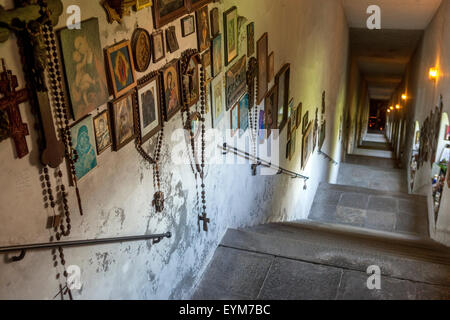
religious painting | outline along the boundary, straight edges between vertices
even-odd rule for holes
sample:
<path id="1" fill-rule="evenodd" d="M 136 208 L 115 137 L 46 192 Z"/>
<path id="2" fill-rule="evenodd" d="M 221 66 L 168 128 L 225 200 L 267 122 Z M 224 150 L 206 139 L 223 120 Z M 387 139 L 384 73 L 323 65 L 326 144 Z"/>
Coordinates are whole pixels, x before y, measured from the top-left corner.
<path id="1" fill-rule="evenodd" d="M 197 34 L 198 44 L 198 48 L 199 52 L 202 52 L 206 50 L 210 47 L 210 33 L 209 24 L 208 7 L 204 6 L 196 12 Z"/>
<path id="2" fill-rule="evenodd" d="M 70 131 L 71 136 L 74 149 L 77 153 L 78 157 L 77 161 L 75 163 L 75 175 L 78 181 L 79 180 L 88 174 L 92 170 L 97 166 L 97 156 L 95 150 L 95 137 L 94 133 L 92 117 L 88 116 L 71 126 Z"/>
<path id="3" fill-rule="evenodd" d="M 210 96 L 211 96 L 212 121 L 212 127 L 215 129 L 225 113 L 225 108 L 226 104 L 225 100 L 225 96 L 223 92 L 224 85 L 222 77 L 215 77 L 211 82 L 211 87 L 210 85 L 211 92 Z"/>
<path id="4" fill-rule="evenodd" d="M 302 169 L 305 169 L 310 156 L 313 150 L 312 131 L 312 123 L 309 123 L 303 137 L 302 146 Z"/>
<path id="5" fill-rule="evenodd" d="M 189 108 L 194 105 L 199 101 L 200 93 L 200 86 L 199 69 L 199 65 L 200 61 L 199 60 L 198 55 L 195 55 L 190 58 L 185 70 L 183 71 L 182 78 L 182 83 L 186 96 L 184 97 Z"/>
<path id="6" fill-rule="evenodd" d="M 163 59 L 165 56 L 164 40 L 164 36 L 162 31 L 158 31 L 152 34 L 152 44 L 153 62 L 156 63 Z"/>
<path id="7" fill-rule="evenodd" d="M 294 114 L 295 110 L 294 109 L 294 101 L 292 98 L 290 101 L 289 99 L 288 110 L 288 118 L 291 118 Z"/>
<path id="8" fill-rule="evenodd" d="M 249 125 L 249 96 L 247 92 L 244 96 L 242 96 L 238 103 L 239 111 L 239 128 L 242 132 L 243 133 L 248 129 Z"/>
<path id="9" fill-rule="evenodd" d="M 155 135 L 161 128 L 161 118 L 162 120 L 160 97 L 160 89 L 159 76 L 150 77 L 145 77 L 139 81 L 136 92 L 138 105 L 138 118 L 139 122 L 134 125 L 140 129 L 141 144 L 145 142 Z"/>
<path id="10" fill-rule="evenodd" d="M 304 135 L 307 129 L 307 126 L 309 122 L 309 111 L 306 111 L 305 115 L 303 116 L 302 125 L 302 132 Z"/>
<path id="11" fill-rule="evenodd" d="M 192 15 L 186 17 L 181 20 L 182 34 L 183 37 L 186 37 L 194 33 L 196 29 L 195 28 L 194 16 Z"/>
<path id="12" fill-rule="evenodd" d="M 300 102 L 296 109 L 296 128 L 300 128 L 301 124 L 302 108 L 302 102 Z"/>
<path id="13" fill-rule="evenodd" d="M 325 119 L 321 125 L 321 126 L 319 134 L 319 151 L 321 151 L 326 137 L 326 121 Z"/>
<path id="14" fill-rule="evenodd" d="M 174 60 L 166 66 L 162 72 L 163 80 L 164 104 L 164 112 L 165 120 L 169 121 L 182 107 L 181 93 L 179 79 L 179 67 L 178 60 Z"/>
<path id="15" fill-rule="evenodd" d="M 269 83 L 273 80 L 274 76 L 274 52 L 273 52 L 269 55 L 268 60 L 268 81 Z"/>
<path id="16" fill-rule="evenodd" d="M 446 125 L 445 132 L 445 134 L 444 139 L 448 141 L 450 141 L 450 126 L 448 125 Z"/>
<path id="17" fill-rule="evenodd" d="M 230 115 L 230 123 L 231 135 L 232 137 L 236 134 L 239 129 L 239 107 L 237 103 L 231 110 Z"/>
<path id="18" fill-rule="evenodd" d="M 81 29 L 62 29 L 59 34 L 69 98 L 74 119 L 79 120 L 88 114 L 93 110 L 106 103 L 109 97 L 104 61 L 100 40 L 98 18 L 94 18 L 81 22 Z"/>
<path id="19" fill-rule="evenodd" d="M 288 115 L 289 95 L 289 89 L 290 69 L 290 65 L 286 63 L 276 76 L 275 81 L 278 87 L 278 100 L 277 123 L 277 128 L 282 131 L 287 122 Z"/>
<path id="20" fill-rule="evenodd" d="M 257 104 L 260 105 L 266 95 L 268 88 L 268 76 L 267 72 L 268 68 L 268 34 L 266 33 L 257 41 L 257 50 L 258 70 L 257 79 L 258 87 L 258 91 Z"/>
<path id="21" fill-rule="evenodd" d="M 220 32 L 219 25 L 219 9 L 217 8 L 213 8 L 210 12 L 211 31 L 211 34 L 213 38 L 217 36 Z"/>
<path id="22" fill-rule="evenodd" d="M 297 137 L 296 138 L 296 133 L 295 129 L 293 133 L 292 133 L 290 142 L 291 142 L 289 153 L 289 161 L 291 161 L 295 154 L 296 147 L 296 143 Z"/>
<path id="23" fill-rule="evenodd" d="M 153 11 L 153 17 L 155 29 L 158 29 L 167 24 L 173 21 L 187 13 L 189 8 L 189 0 L 154 0 Z"/>
<path id="24" fill-rule="evenodd" d="M 222 37 L 220 34 L 212 40 L 212 44 L 211 48 L 212 52 L 211 58 L 212 56 L 212 73 L 213 77 L 215 77 L 221 72 L 223 67 L 222 54 Z"/>
<path id="25" fill-rule="evenodd" d="M 268 93 L 265 99 L 265 127 L 267 134 L 268 138 L 271 134 L 272 129 L 277 129 L 277 112 L 278 96 L 277 98 L 278 92 L 278 88 L 276 84 Z"/>
<path id="26" fill-rule="evenodd" d="M 263 142 L 265 138 L 265 112 L 264 110 L 260 110 L 259 112 L 258 125 L 258 137 L 260 142 Z"/>
<path id="27" fill-rule="evenodd" d="M 139 72 L 145 72 L 149 66 L 152 57 L 151 46 L 151 41 L 150 36 L 146 30 L 141 28 L 137 28 L 134 32 L 132 38 L 131 44 L 135 66 L 135 69 Z"/>
<path id="28" fill-rule="evenodd" d="M 250 57 L 255 53 L 255 40 L 254 36 L 255 32 L 255 27 L 254 22 L 247 24 L 247 56 Z"/>
<path id="29" fill-rule="evenodd" d="M 106 50 L 108 66 L 109 68 L 110 76 L 114 97 L 119 97 L 128 91 L 136 86 L 137 82 L 134 66 L 133 58 L 131 50 L 130 41 L 124 41 L 111 47 Z"/>
<path id="30" fill-rule="evenodd" d="M 228 66 L 238 55 L 238 16 L 236 7 L 232 7 L 223 14 L 224 31 L 225 55 L 225 65 Z"/>
<path id="31" fill-rule="evenodd" d="M 135 123 L 134 114 L 135 102 L 134 95 L 132 91 L 131 91 L 126 94 L 120 98 L 114 101 L 110 105 L 111 115 L 113 127 L 113 134 L 114 150 L 117 151 L 122 148 L 135 138 Z"/>
<path id="32" fill-rule="evenodd" d="M 204 68 L 206 81 L 208 82 L 211 80 L 212 76 L 211 54 L 211 50 L 209 49 L 203 53 L 201 57 L 203 68 Z"/>
<path id="33" fill-rule="evenodd" d="M 190 0 L 190 9 L 195 10 L 202 7 L 207 4 L 213 1 L 211 0 Z"/>
<path id="34" fill-rule="evenodd" d="M 112 141 L 110 124 L 110 120 L 109 111 L 105 110 L 94 118 L 93 121 L 94 127 L 95 137 L 97 152 L 99 155 L 112 145 Z"/>
<path id="35" fill-rule="evenodd" d="M 167 29 L 166 30 L 166 38 L 168 50 L 171 53 L 176 52 L 179 48 L 178 39 L 177 41 L 175 26 L 172 26 Z"/>
<path id="36" fill-rule="evenodd" d="M 152 6 L 152 0 L 136 0 L 136 4 L 135 7 L 136 11 L 139 11 L 145 8 Z"/>
<path id="37" fill-rule="evenodd" d="M 246 56 L 244 55 L 241 59 L 234 64 L 226 73 L 226 92 L 227 112 L 231 108 L 246 91 Z"/>

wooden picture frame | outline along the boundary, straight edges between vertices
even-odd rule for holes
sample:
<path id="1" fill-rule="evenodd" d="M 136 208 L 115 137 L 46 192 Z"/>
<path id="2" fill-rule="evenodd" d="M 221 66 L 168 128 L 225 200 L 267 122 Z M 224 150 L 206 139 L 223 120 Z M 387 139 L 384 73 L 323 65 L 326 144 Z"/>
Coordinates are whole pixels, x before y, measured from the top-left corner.
<path id="1" fill-rule="evenodd" d="M 271 52 L 269 56 L 268 57 L 268 83 L 272 82 L 272 81 L 274 77 L 274 52 Z"/>
<path id="2" fill-rule="evenodd" d="M 135 91 L 136 109 L 135 122 L 136 134 L 140 133 L 140 141 L 141 145 L 151 138 L 161 130 L 163 119 L 161 101 L 161 95 L 160 76 L 156 73 L 151 73 L 138 80 L 138 85 Z"/>
<path id="3" fill-rule="evenodd" d="M 135 138 L 135 125 L 136 121 L 135 116 L 135 104 L 134 91 L 129 91 L 128 93 L 110 103 L 110 111 L 113 133 L 113 141 L 114 151 L 118 151 L 124 147 Z"/>
<path id="4" fill-rule="evenodd" d="M 277 124 L 276 120 L 278 100 L 278 86 L 274 85 L 267 94 L 265 98 L 265 111 L 264 109 L 265 117 L 265 129 L 267 134 L 267 138 L 270 137 L 272 129 L 277 129 L 276 124 Z"/>
<path id="5" fill-rule="evenodd" d="M 319 133 L 319 135 L 318 150 L 321 151 L 326 138 L 326 120 L 324 120 L 321 125 Z"/>
<path id="6" fill-rule="evenodd" d="M 135 70 L 139 72 L 145 72 L 148 68 L 151 62 L 152 57 L 152 53 L 151 38 L 147 30 L 141 28 L 137 28 L 133 33 L 131 43 L 132 50 L 135 67 Z"/>
<path id="7" fill-rule="evenodd" d="M 220 34 L 214 38 L 211 43 L 211 52 L 212 66 L 211 64 L 212 70 L 212 76 L 215 77 L 222 72 L 223 67 L 222 50 L 222 35 Z"/>
<path id="8" fill-rule="evenodd" d="M 195 19 L 193 15 L 190 15 L 180 20 L 181 21 L 182 37 L 186 37 L 195 33 L 196 30 Z"/>
<path id="9" fill-rule="evenodd" d="M 224 90 L 224 80 L 222 76 L 213 78 L 210 84 L 211 109 L 212 123 L 212 128 L 216 128 L 222 119 L 225 113 L 226 105 L 225 95 Z"/>
<path id="10" fill-rule="evenodd" d="M 254 22 L 252 22 L 247 25 L 247 57 L 250 57 L 254 55 L 255 51 L 255 26 Z"/>
<path id="11" fill-rule="evenodd" d="M 166 39 L 168 51 L 171 53 L 173 53 L 179 50 L 179 46 L 178 41 L 176 35 L 176 31 L 175 26 L 170 26 L 170 27 L 166 29 Z"/>
<path id="12" fill-rule="evenodd" d="M 150 7 L 153 5 L 152 0 L 136 0 L 135 10 L 138 11 L 139 11 L 145 8 Z M 158 0 L 153 0 L 156 1 Z"/>
<path id="13" fill-rule="evenodd" d="M 175 4 L 173 8 L 169 8 L 169 3 L 165 7 L 163 4 L 164 0 L 154 0 L 153 11 L 152 9 L 154 25 L 155 29 L 158 29 L 188 13 L 190 6 L 190 0 L 174 0 Z"/>
<path id="14" fill-rule="evenodd" d="M 244 54 L 233 66 L 226 71 L 226 96 L 227 110 L 229 110 L 239 99 L 245 92 L 247 88 L 246 77 L 247 73 L 246 62 L 246 57 Z"/>
<path id="15" fill-rule="evenodd" d="M 153 63 L 156 63 L 160 61 L 165 58 L 165 50 L 164 39 L 164 35 L 163 31 L 157 31 L 152 34 L 152 47 Z"/>
<path id="16" fill-rule="evenodd" d="M 309 124 L 309 111 L 306 111 L 305 115 L 303 116 L 302 123 L 302 134 L 306 134 L 305 133 L 307 129 L 307 125 Z"/>
<path id="17" fill-rule="evenodd" d="M 208 6 L 204 6 L 197 10 L 195 14 L 196 18 L 197 37 L 198 47 L 199 53 L 209 49 L 211 40 L 210 36 L 209 15 L 208 10 Z"/>
<path id="18" fill-rule="evenodd" d="M 182 101 L 181 88 L 180 73 L 179 60 L 174 59 L 170 62 L 161 70 L 162 80 L 161 84 L 162 86 L 164 101 L 163 103 L 164 107 L 164 118 L 167 122 L 181 110 L 183 106 Z"/>
<path id="19" fill-rule="evenodd" d="M 239 130 L 239 121 L 240 123 L 239 116 L 239 103 L 236 103 L 233 107 L 230 112 L 230 123 L 231 137 L 233 137 Z"/>
<path id="20" fill-rule="evenodd" d="M 182 89 L 185 89 L 187 96 L 183 98 L 187 104 L 189 108 L 195 105 L 199 101 L 200 97 L 200 67 L 199 67 L 201 63 L 199 55 L 195 54 L 196 55 L 191 56 L 186 66 L 186 70 L 182 70 L 181 77 L 181 81 Z"/>
<path id="21" fill-rule="evenodd" d="M 261 37 L 257 42 L 257 50 L 258 72 L 257 76 L 258 90 L 257 103 L 259 106 L 267 94 L 268 86 L 268 33 L 264 33 Z"/>
<path id="22" fill-rule="evenodd" d="M 213 8 L 210 12 L 210 23 L 211 37 L 214 38 L 218 35 L 220 34 L 220 32 L 219 9 L 216 7 L 217 8 Z"/>
<path id="23" fill-rule="evenodd" d="M 312 123 L 309 123 L 305 132 L 303 136 L 302 143 L 302 170 L 304 170 L 305 169 L 310 156 L 313 150 L 312 131 Z"/>
<path id="24" fill-rule="evenodd" d="M 223 32 L 224 36 L 224 40 L 225 66 L 228 66 L 232 61 L 238 57 L 238 19 L 237 8 L 235 5 L 223 13 L 223 21 L 224 27 Z"/>
<path id="25" fill-rule="evenodd" d="M 131 48 L 130 40 L 125 40 L 114 45 L 106 49 L 107 61 L 111 84 L 114 97 L 117 98 L 129 91 L 137 85 L 137 81 L 135 72 L 133 54 Z"/>
<path id="26" fill-rule="evenodd" d="M 110 115 L 108 108 L 102 112 L 97 115 L 93 118 L 93 126 L 96 145 L 97 154 L 100 155 L 110 147 L 112 146 L 112 135 Z M 105 129 L 101 127 L 102 122 Z"/>
<path id="27" fill-rule="evenodd" d="M 287 122 L 288 117 L 289 99 L 290 77 L 290 64 L 285 64 L 277 74 L 275 78 L 275 82 L 278 87 L 278 106 L 277 115 L 278 113 L 277 127 L 281 132 L 284 128 Z"/>
<path id="28" fill-rule="evenodd" d="M 212 2 L 214 0 L 189 0 L 189 6 L 190 10 L 196 10 L 202 7 L 207 5 L 207 4 Z"/>
<path id="29" fill-rule="evenodd" d="M 297 107 L 296 120 L 296 127 L 297 129 L 300 128 L 301 124 L 302 116 L 302 110 L 303 106 L 301 101 Z"/>

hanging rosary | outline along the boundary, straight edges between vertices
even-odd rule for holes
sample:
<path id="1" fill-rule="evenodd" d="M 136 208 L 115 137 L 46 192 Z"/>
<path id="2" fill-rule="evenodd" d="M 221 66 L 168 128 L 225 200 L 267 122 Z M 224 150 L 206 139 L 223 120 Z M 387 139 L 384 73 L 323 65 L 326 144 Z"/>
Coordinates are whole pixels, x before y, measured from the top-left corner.
<path id="1" fill-rule="evenodd" d="M 136 127 L 137 132 L 136 136 L 135 145 L 138 152 L 148 164 L 152 165 L 153 169 L 153 186 L 156 191 L 153 197 L 152 204 L 155 208 L 156 212 L 159 213 L 163 212 L 164 208 L 164 194 L 161 190 L 161 185 L 159 167 L 159 163 L 161 154 L 161 150 L 164 136 L 164 123 L 165 122 L 161 121 L 161 129 L 158 134 L 156 142 L 156 146 L 153 157 L 148 154 L 142 147 L 142 135 L 140 125 L 139 123 Z M 154 71 L 138 81 L 138 86 L 145 84 L 148 80 L 155 77 L 159 75 L 158 71 Z M 136 107 L 134 111 L 135 113 L 135 119 L 139 119 L 138 112 L 138 105 L 139 107 L 137 91 L 135 95 L 136 104 L 135 102 Z M 163 91 L 160 85 L 160 91 L 161 101 L 163 101 Z"/>
<path id="2" fill-rule="evenodd" d="M 205 150 L 206 146 L 205 139 L 205 131 L 206 102 L 205 75 L 204 66 L 200 63 L 200 109 L 193 113 L 192 114 L 189 110 L 187 89 L 182 80 L 183 104 L 182 116 L 183 128 L 190 133 L 189 134 L 191 153 L 189 157 L 192 156 L 190 160 L 195 179 L 197 194 L 197 207 L 200 207 L 201 214 L 198 215 L 198 222 L 199 232 L 202 230 L 201 225 L 203 222 L 203 231 L 207 232 L 210 220 L 207 216 L 206 209 L 206 197 L 205 174 Z M 194 49 L 190 49 L 183 52 L 181 60 L 181 70 L 183 76 L 187 75 L 188 66 L 191 59 L 196 59 L 200 61 L 198 51 Z M 197 117 L 201 124 L 201 145 L 200 164 L 198 160 L 198 148 L 195 142 L 195 136 L 192 130 L 192 118 Z M 201 197 L 201 205 L 198 191 L 198 176 L 200 177 Z"/>
<path id="3" fill-rule="evenodd" d="M 247 79 L 247 87 L 249 95 L 249 100 L 250 114 L 249 118 L 251 133 L 252 149 L 253 155 L 255 159 L 251 167 L 252 169 L 252 175 L 256 177 L 257 171 L 256 171 L 258 164 L 256 160 L 257 156 L 258 132 L 258 114 L 259 108 L 255 104 L 257 91 L 257 81 L 256 79 L 258 70 L 258 66 L 256 58 L 252 57 L 248 62 Z"/>

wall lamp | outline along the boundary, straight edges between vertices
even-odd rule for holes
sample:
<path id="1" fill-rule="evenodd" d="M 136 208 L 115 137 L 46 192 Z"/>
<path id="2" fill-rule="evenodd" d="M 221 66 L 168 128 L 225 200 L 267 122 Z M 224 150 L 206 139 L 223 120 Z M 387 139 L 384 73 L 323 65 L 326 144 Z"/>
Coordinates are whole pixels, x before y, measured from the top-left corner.
<path id="1" fill-rule="evenodd" d="M 397 104 L 395 108 L 398 110 L 401 108 L 399 104 Z"/>
<path id="2" fill-rule="evenodd" d="M 407 95 L 405 94 L 402 95 L 402 100 L 407 100 Z"/>
<path id="3" fill-rule="evenodd" d="M 429 78 L 432 80 L 436 80 L 438 76 L 438 69 L 434 67 L 432 68 L 430 68 L 429 73 Z"/>

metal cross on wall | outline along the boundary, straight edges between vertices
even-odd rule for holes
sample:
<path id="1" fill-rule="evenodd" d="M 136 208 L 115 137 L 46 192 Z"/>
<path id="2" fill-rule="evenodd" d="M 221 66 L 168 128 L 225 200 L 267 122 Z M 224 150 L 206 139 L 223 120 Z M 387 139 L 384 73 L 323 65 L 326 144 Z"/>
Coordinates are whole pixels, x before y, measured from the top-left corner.
<path id="1" fill-rule="evenodd" d="M 9 136 L 13 139 L 18 157 L 22 158 L 29 153 L 27 143 L 25 138 L 29 133 L 27 125 L 23 123 L 19 108 L 20 104 L 28 100 L 28 93 L 26 88 L 16 91 L 18 84 L 17 77 L 12 74 L 11 70 L 7 70 L 4 59 L 2 59 L 2 64 L 3 70 L 0 76 L 0 93 L 4 95 L 0 100 L 0 110 L 6 111 L 9 121 Z"/>

